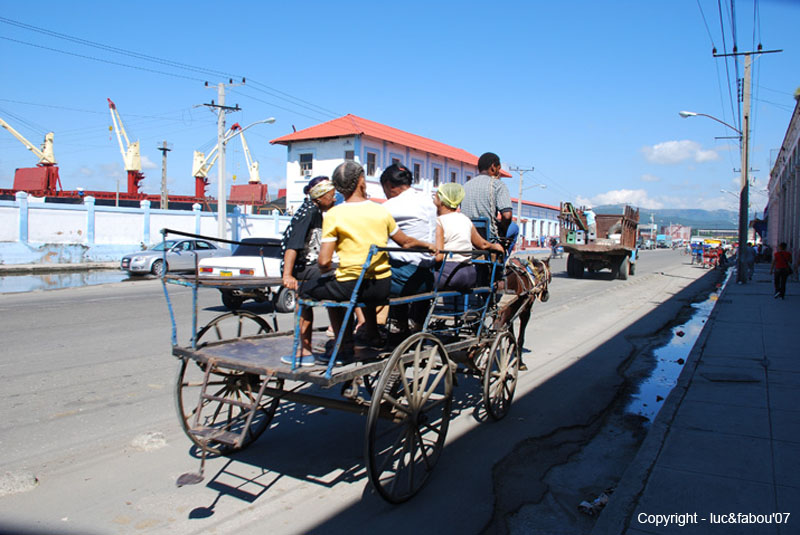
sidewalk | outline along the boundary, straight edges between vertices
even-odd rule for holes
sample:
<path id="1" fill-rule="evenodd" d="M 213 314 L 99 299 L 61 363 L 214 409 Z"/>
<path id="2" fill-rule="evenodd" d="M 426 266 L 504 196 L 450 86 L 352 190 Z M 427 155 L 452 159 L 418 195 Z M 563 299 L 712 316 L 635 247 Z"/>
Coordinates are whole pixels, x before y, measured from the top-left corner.
<path id="1" fill-rule="evenodd" d="M 775 298 L 768 264 L 758 264 L 752 282 L 737 286 L 734 273 L 686 362 L 677 384 L 665 402 L 640 449 L 594 527 L 592 535 L 609 534 L 781 534 L 800 533 L 800 351 L 800 284 L 789 281 L 785 300 Z"/>

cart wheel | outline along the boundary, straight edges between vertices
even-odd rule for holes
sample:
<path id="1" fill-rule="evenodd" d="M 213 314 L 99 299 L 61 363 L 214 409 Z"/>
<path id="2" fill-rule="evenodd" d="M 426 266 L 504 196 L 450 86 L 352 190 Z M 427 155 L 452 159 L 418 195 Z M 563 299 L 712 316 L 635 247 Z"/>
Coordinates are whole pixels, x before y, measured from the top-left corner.
<path id="1" fill-rule="evenodd" d="M 268 333 L 273 329 L 260 316 L 244 310 L 236 310 L 216 317 L 199 331 L 197 337 L 197 347 L 201 348 L 212 343 Z M 181 425 L 189 438 L 198 446 L 202 446 L 201 440 L 189 431 L 194 424 L 194 416 L 197 411 L 206 365 L 190 359 L 181 359 L 176 384 L 176 404 Z M 210 374 L 207 392 L 218 397 L 250 403 L 255 400 L 262 380 L 259 375 L 228 370 L 215 370 Z M 200 426 L 238 433 L 246 421 L 246 409 L 220 401 L 204 400 L 202 408 Z M 274 415 L 279 399 L 264 395 L 240 449 L 244 449 L 266 430 Z M 212 441 L 207 446 L 208 451 L 219 454 L 223 454 L 234 450 L 234 446 Z M 268 386 L 282 390 L 283 380 L 272 379 Z"/>
<path id="2" fill-rule="evenodd" d="M 197 348 L 216 342 L 233 340 L 272 332 L 272 329 L 264 319 L 254 313 L 244 310 L 235 310 L 216 317 L 200 330 L 197 335 Z"/>
<path id="3" fill-rule="evenodd" d="M 514 395 L 519 369 L 520 359 L 516 341 L 510 331 L 504 331 L 497 336 L 489 351 L 489 357 L 483 375 L 483 399 L 487 412 L 492 419 L 497 421 L 505 417 L 509 410 Z"/>
<path id="4" fill-rule="evenodd" d="M 193 427 L 205 373 L 206 364 L 185 358 L 179 364 L 176 385 L 176 403 L 181 426 L 190 440 L 199 447 L 203 445 L 201 440 L 190 431 Z M 223 399 L 249 403 L 255 402 L 262 379 L 259 375 L 228 370 L 214 370 L 210 374 L 206 393 Z M 247 410 L 239 406 L 215 400 L 204 399 L 199 423 L 201 427 L 240 433 L 246 422 Z M 258 438 L 269 426 L 278 406 L 279 398 L 264 394 L 239 450 L 244 449 Z M 225 454 L 236 450 L 235 446 L 211 440 L 206 447 L 210 453 Z M 272 378 L 267 386 L 279 389 L 283 389 L 283 380 Z"/>
<path id="5" fill-rule="evenodd" d="M 368 414 L 365 442 L 366 465 L 371 483 L 382 497 L 390 503 L 401 503 L 413 497 L 427 481 L 439 457 L 444 444 L 449 423 L 452 398 L 453 374 L 445 348 L 437 338 L 427 333 L 417 333 L 406 339 L 392 353 L 378 381 Z"/>

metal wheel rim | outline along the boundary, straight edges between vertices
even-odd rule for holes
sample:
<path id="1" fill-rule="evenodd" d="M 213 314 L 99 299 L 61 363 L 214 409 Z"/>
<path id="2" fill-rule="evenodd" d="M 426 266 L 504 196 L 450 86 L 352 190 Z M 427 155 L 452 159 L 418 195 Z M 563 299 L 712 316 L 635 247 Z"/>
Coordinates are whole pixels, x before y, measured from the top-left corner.
<path id="1" fill-rule="evenodd" d="M 504 331 L 494 341 L 489 352 L 489 358 L 483 373 L 483 400 L 488 415 L 494 420 L 499 420 L 505 417 L 509 410 L 513 398 L 518 377 L 520 357 L 516 341 L 509 331 Z"/>
<path id="2" fill-rule="evenodd" d="M 165 270 L 165 265 L 163 260 L 156 260 L 151 268 L 154 275 L 160 277 L 165 273 L 166 269 Z"/>
<path id="3" fill-rule="evenodd" d="M 189 431 L 193 425 L 205 369 L 203 365 L 190 359 L 181 359 L 178 369 L 175 395 L 177 411 L 182 428 L 189 439 L 198 447 L 203 447 L 202 441 Z M 212 372 L 209 379 L 208 393 L 229 399 L 252 403 L 257 395 L 258 389 L 263 378 L 255 375 L 238 372 Z M 240 432 L 247 416 L 245 409 L 215 401 L 205 400 L 202 408 L 200 425 L 232 432 Z M 244 449 L 257 439 L 269 427 L 280 399 L 265 395 L 247 431 L 239 450 Z M 211 440 L 206 446 L 207 451 L 217 454 L 224 454 L 238 450 L 234 446 Z M 274 389 L 282 389 L 283 380 L 272 379 Z"/>
<path id="4" fill-rule="evenodd" d="M 197 344 L 198 349 L 210 343 L 240 338 L 250 335 L 268 333 L 273 330 L 262 318 L 248 311 L 237 310 L 217 316 L 197 333 Z M 181 425 L 188 438 L 199 447 L 203 445 L 201 440 L 190 432 L 197 409 L 205 365 L 193 360 L 184 358 L 179 364 L 175 392 L 176 407 Z M 212 372 L 207 393 L 251 403 L 255 400 L 262 378 L 254 374 L 224 370 Z M 245 409 L 214 401 L 205 400 L 201 413 L 201 426 L 219 428 L 234 432 L 240 430 L 246 419 Z M 243 449 L 257 439 L 269 426 L 279 403 L 279 399 L 264 395 L 239 450 Z M 218 454 L 234 451 L 234 446 L 212 441 L 207 444 L 207 451 Z M 282 389 L 284 380 L 274 380 L 273 388 Z"/>
<path id="5" fill-rule="evenodd" d="M 390 503 L 401 503 L 413 497 L 426 483 L 443 449 L 449 424 L 453 381 L 452 372 L 445 348 L 439 340 L 427 333 L 416 333 L 398 346 L 389 358 L 377 384 L 368 415 L 365 442 L 365 458 L 370 481 L 379 494 Z M 413 355 L 412 359 L 404 362 L 404 355 Z"/>

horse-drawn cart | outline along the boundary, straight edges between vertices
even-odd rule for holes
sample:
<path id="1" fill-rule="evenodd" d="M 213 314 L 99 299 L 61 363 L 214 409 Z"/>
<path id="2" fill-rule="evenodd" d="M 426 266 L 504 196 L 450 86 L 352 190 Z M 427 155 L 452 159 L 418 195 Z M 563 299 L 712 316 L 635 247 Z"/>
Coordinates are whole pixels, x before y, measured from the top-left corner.
<path id="1" fill-rule="evenodd" d="M 251 312 L 239 310 L 220 315 L 198 330 L 196 291 L 204 284 L 198 277 L 166 275 L 162 278 L 173 327 L 173 355 L 179 359 L 176 394 L 180 422 L 188 437 L 203 451 L 200 472 L 185 474 L 178 479 L 179 485 L 201 482 L 206 453 L 223 454 L 245 448 L 268 429 L 280 402 L 292 402 L 354 412 L 366 415 L 364 454 L 369 480 L 383 498 L 395 504 L 409 499 L 426 483 L 443 449 L 450 419 L 455 372 L 481 377 L 484 409 L 490 418 L 497 421 L 507 415 L 515 390 L 520 364 L 520 348 L 512 326 L 529 310 L 535 298 L 546 296 L 549 271 L 545 262 L 506 264 L 499 259 L 489 259 L 486 251 L 472 251 L 484 272 L 484 284 L 468 292 L 442 291 L 391 299 L 390 306 L 429 300 L 430 306 L 423 328 L 392 348 L 374 349 L 356 345 L 352 356 L 340 357 L 343 332 L 339 333 L 328 356 L 317 365 L 300 367 L 298 357 L 287 365 L 280 358 L 299 353 L 299 314 L 305 306 L 345 307 L 345 326 L 357 306 L 356 295 L 372 256 L 383 249 L 372 246 L 349 302 L 317 302 L 299 298 L 294 330 L 279 332 L 275 316 L 270 322 Z M 176 324 L 166 283 L 189 286 L 194 290 L 192 335 L 189 346 L 177 345 Z M 327 339 L 324 328 L 313 332 L 314 345 L 322 345 Z"/>

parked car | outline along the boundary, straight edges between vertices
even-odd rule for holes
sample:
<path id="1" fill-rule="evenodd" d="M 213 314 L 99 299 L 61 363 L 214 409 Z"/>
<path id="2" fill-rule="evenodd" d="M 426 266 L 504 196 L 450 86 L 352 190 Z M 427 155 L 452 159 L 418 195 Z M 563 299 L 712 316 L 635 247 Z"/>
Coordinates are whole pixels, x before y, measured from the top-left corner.
<path id="1" fill-rule="evenodd" d="M 280 239 L 268 238 L 245 238 L 236 248 L 231 256 L 206 259 L 199 264 L 199 276 L 224 278 L 245 283 L 250 279 L 263 278 L 281 278 L 280 266 L 281 262 L 280 247 Z M 296 300 L 296 293 L 278 284 L 267 286 L 253 286 L 247 283 L 237 288 L 234 282 L 230 288 L 220 289 L 223 306 L 232 309 L 240 308 L 245 301 L 252 299 L 258 302 L 272 301 L 277 312 L 294 312 Z"/>
<path id="2" fill-rule="evenodd" d="M 174 239 L 161 242 L 145 250 L 123 256 L 120 263 L 120 268 L 127 271 L 133 275 L 139 275 L 151 273 L 159 277 L 166 271 L 194 271 L 196 267 L 196 261 L 215 256 L 229 256 L 232 252 L 226 248 L 221 248 L 206 240 L 192 239 Z M 166 267 L 164 263 L 164 251 L 166 247 Z"/>

